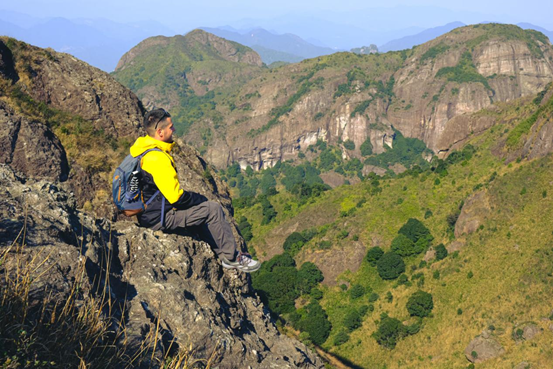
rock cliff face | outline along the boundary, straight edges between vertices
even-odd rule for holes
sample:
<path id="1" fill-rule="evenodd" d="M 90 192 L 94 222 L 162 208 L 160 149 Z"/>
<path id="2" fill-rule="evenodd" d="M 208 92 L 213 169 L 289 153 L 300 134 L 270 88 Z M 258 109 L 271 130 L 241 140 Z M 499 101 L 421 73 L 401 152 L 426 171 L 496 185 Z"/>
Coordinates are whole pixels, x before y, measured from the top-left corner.
<path id="1" fill-rule="evenodd" d="M 108 192 L 99 190 L 109 187 L 111 165 L 118 161 L 126 145 L 140 134 L 144 108 L 135 95 L 107 74 L 69 55 L 39 48 L 8 38 L 0 37 L 0 94 L 5 102 L 0 107 L 0 114 L 5 135 L 2 142 L 3 162 L 8 163 L 30 176 L 48 178 L 53 178 L 51 165 L 63 168 L 62 173 L 57 179 L 68 179 L 72 189 L 76 194 L 80 206 L 90 202 L 100 216 L 111 216 Z M 35 141 L 38 152 L 34 153 L 28 150 L 29 140 Z M 52 160 L 47 161 L 50 155 Z"/>
<path id="2" fill-rule="evenodd" d="M 121 132 L 139 132 L 141 107 L 135 96 L 108 76 L 67 55 L 42 50 L 7 39 L 3 46 L 1 72 L 4 77 L 10 74 L 8 65 L 14 65 L 15 77 L 1 80 L 6 86 L 0 105 L 0 143 L 2 150 L 0 169 L 0 250 L 4 251 L 17 241 L 26 244 L 21 250 L 23 259 L 43 255 L 52 255 L 35 273 L 40 276 L 35 293 L 37 297 L 46 285 L 63 295 L 69 293 L 70 281 L 78 277 L 79 266 L 84 262 L 87 278 L 81 287 L 87 296 L 107 290 L 117 312 L 115 325 L 124 324 L 129 341 L 138 345 L 149 330 L 155 330 L 158 323 L 162 338 L 157 347 L 160 352 L 166 350 L 173 340 L 173 349 L 192 346 L 198 359 L 213 357 L 213 365 L 220 368 L 260 368 L 289 367 L 322 368 L 322 362 L 302 344 L 280 334 L 271 320 L 267 311 L 251 287 L 249 276 L 235 271 L 224 270 L 208 245 L 194 238 L 194 234 L 163 234 L 140 228 L 132 222 L 113 222 L 78 209 L 83 200 L 76 188 L 93 189 L 99 186 L 110 189 L 105 177 L 88 177 L 82 167 L 71 165 L 70 171 L 62 142 L 46 121 L 39 121 L 40 113 L 32 117 L 27 116 L 35 98 L 46 107 L 73 116 L 64 127 L 68 129 L 87 121 L 121 139 Z M 234 224 L 228 193 L 223 183 L 215 176 L 210 174 L 210 168 L 195 150 L 181 143 L 174 153 L 181 182 L 186 189 L 204 194 L 210 199 L 221 203 L 233 226 L 233 232 L 241 247 L 244 243 Z M 9 92 L 33 89 L 32 99 L 14 98 Z M 35 73 L 23 73 L 20 65 L 27 62 Z M 18 238 L 21 229 L 25 229 L 25 239 Z"/>
<path id="3" fill-rule="evenodd" d="M 16 114 L 4 103 L 0 102 L 0 162 L 11 166 L 29 177 L 50 179 L 56 181 L 66 181 L 69 174 L 69 167 L 65 151 L 61 143 L 48 126 L 39 122 L 32 122 L 27 119 Z"/>
<path id="4" fill-rule="evenodd" d="M 227 96 L 223 89 L 219 90 L 225 98 L 214 98 L 212 107 L 221 115 L 216 119 L 210 114 L 195 117 L 187 134 L 187 141 L 201 146 L 203 142 L 206 157 L 218 167 L 224 167 L 232 162 L 238 162 L 244 167 L 262 168 L 271 166 L 279 160 L 295 159 L 298 153 L 319 139 L 335 144 L 351 139 L 357 148 L 352 151 L 343 150 L 344 155 L 360 157 L 359 146 L 369 138 L 377 154 L 392 143 L 394 126 L 405 136 L 419 138 L 435 153 L 445 157 L 452 146 L 473 134 L 494 125 L 493 121 L 473 118 L 469 115 L 495 104 L 536 94 L 553 80 L 553 51 L 547 38 L 534 31 L 525 31 L 515 26 L 490 24 L 463 27 L 413 49 L 400 52 L 363 56 L 341 53 L 310 60 L 276 69 L 250 74 L 250 80 L 233 85 L 238 92 Z M 171 92 L 149 96 L 153 103 L 164 104 Z M 209 64 L 199 62 L 194 66 L 198 72 L 206 73 Z M 134 50 L 135 60 L 145 58 L 138 50 Z M 149 91 L 148 83 L 136 92 Z M 196 36 L 189 39 L 205 46 Z M 210 131 L 210 143 L 205 140 L 206 131 Z M 174 108 L 178 106 L 176 100 L 168 99 Z M 218 86 L 209 84 L 209 91 Z M 138 68 L 128 67 L 139 73 Z M 229 65 L 226 73 L 232 73 Z M 191 49 L 198 46 L 188 45 Z"/>

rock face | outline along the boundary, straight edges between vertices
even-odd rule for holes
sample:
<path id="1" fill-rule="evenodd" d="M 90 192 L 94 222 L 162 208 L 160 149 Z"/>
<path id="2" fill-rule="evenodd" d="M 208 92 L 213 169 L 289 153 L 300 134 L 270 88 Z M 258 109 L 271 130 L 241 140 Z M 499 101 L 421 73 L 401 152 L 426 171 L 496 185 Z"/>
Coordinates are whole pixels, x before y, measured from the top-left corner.
<path id="1" fill-rule="evenodd" d="M 116 162 L 118 154 L 113 146 L 124 146 L 141 134 L 141 127 L 144 110 L 140 102 L 132 92 L 117 82 L 109 75 L 69 55 L 35 47 L 7 37 L 0 37 L 0 94 L 3 98 L 0 115 L 3 124 L 2 141 L 3 149 L 2 162 L 8 163 L 30 176 L 63 180 L 68 179 L 81 207 L 87 202 L 94 204 L 93 209 L 102 216 L 110 216 L 110 199 L 108 194 L 110 175 L 110 161 Z M 89 133 L 90 140 L 82 143 L 77 136 L 82 132 Z M 64 151 L 59 143 L 67 143 Z M 66 125 L 60 128 L 60 119 Z M 36 147 L 36 152 L 31 151 L 30 147 Z"/>
<path id="2" fill-rule="evenodd" d="M 142 111 L 141 105 L 134 95 L 105 74 L 67 55 L 50 52 L 11 40 L 10 54 L 0 47 L 4 67 L 10 60 L 28 64 L 24 69 L 15 69 L 18 79 L 15 84 L 16 91 L 29 91 L 21 100 L 11 100 L 9 95 L 2 96 L 0 110 L 0 253 L 18 242 L 24 245 L 19 252 L 24 261 L 39 255 L 51 255 L 35 272 L 37 276 L 44 272 L 36 281 L 31 296 L 38 296 L 48 286 L 62 297 L 70 293 L 71 281 L 78 279 L 81 266 L 85 268 L 85 280 L 80 287 L 84 295 L 96 296 L 104 291 L 112 303 L 114 326 L 124 325 L 129 342 L 138 347 L 147 332 L 159 328 L 162 337 L 158 346 L 159 355 L 172 344 L 173 349 L 192 346 L 198 359 L 213 357 L 212 366 L 222 368 L 248 367 L 253 368 L 323 368 L 322 361 L 302 344 L 280 334 L 273 323 L 268 312 L 252 289 L 249 276 L 232 270 L 224 270 L 208 245 L 194 238 L 194 234 L 163 234 L 140 228 L 132 222 L 113 222 L 76 209 L 85 201 L 88 192 L 109 188 L 104 172 L 89 175 L 88 169 L 72 164 L 70 171 L 64 148 L 56 135 L 45 122 L 38 122 L 25 115 L 25 111 L 38 101 L 60 114 L 76 115 L 75 123 L 86 121 L 120 139 L 138 136 Z M 173 151 L 181 185 L 187 190 L 204 194 L 207 198 L 222 203 L 240 248 L 245 245 L 232 219 L 232 208 L 226 187 L 195 150 L 181 143 Z M 3 68 L 0 82 L 7 82 Z M 18 103 L 25 108 L 18 110 L 12 107 Z M 1 268 L 0 275 L 6 272 L 6 268 Z M 80 150 L 86 154 L 87 146 Z"/>
<path id="3" fill-rule="evenodd" d="M 63 181 L 68 178 L 69 167 L 65 151 L 59 140 L 47 126 L 39 122 L 31 122 L 24 118 L 15 114 L 6 104 L 0 102 L 0 163 L 9 164 L 14 168 L 29 177 L 49 179 L 55 181 Z"/>
<path id="4" fill-rule="evenodd" d="M 455 225 L 455 237 L 459 237 L 465 234 L 469 234 L 475 232 L 485 219 L 486 216 L 490 213 L 491 209 L 489 202 L 489 197 L 485 191 L 481 191 L 474 194 L 467 199 L 463 207 Z"/>
<path id="5" fill-rule="evenodd" d="M 195 348 L 198 358 L 208 358 L 213 352 L 217 352 L 216 366 L 223 368 L 250 367 L 254 368 L 289 367 L 321 368 L 323 364 L 303 345 L 279 334 L 265 309 L 253 292 L 247 275 L 223 269 L 208 245 L 188 236 L 157 233 L 126 223 L 111 224 L 103 219 L 95 219 L 74 209 L 77 201 L 60 186 L 44 180 L 38 181 L 18 177 L 9 166 L 0 165 L 0 182 L 2 194 L 0 202 L 0 250 L 11 245 L 25 224 L 27 228 L 24 253 L 31 256 L 41 252 L 45 255 L 53 253 L 40 271 L 49 270 L 42 280 L 62 291 L 67 284 L 64 280 L 75 278 L 80 258 L 84 258 L 90 287 L 101 277 L 107 261 L 110 266 L 109 276 L 106 280 L 115 306 L 125 305 L 128 316 L 126 324 L 129 339 L 140 341 L 144 330 L 155 325 L 153 317 L 159 317 L 164 335 L 183 347 L 190 344 Z M 91 288 L 87 293 L 94 293 Z"/>
<path id="6" fill-rule="evenodd" d="M 477 363 L 485 361 L 502 355 L 505 351 L 499 342 L 492 337 L 485 338 L 482 336 L 478 336 L 470 342 L 464 352 L 466 357 L 469 361 L 473 363 Z"/>
<path id="7" fill-rule="evenodd" d="M 405 136 L 421 139 L 435 153 L 443 157 L 469 137 L 497 124 L 493 117 L 473 114 L 496 103 L 509 101 L 541 92 L 553 78 L 553 52 L 547 38 L 540 34 L 508 25 L 489 24 L 462 27 L 405 53 L 357 56 L 340 53 L 268 71 L 258 71 L 247 74 L 240 72 L 237 64 L 227 63 L 224 68 L 233 71 L 219 77 L 199 60 L 185 76 L 175 74 L 172 78 L 190 84 L 198 96 L 219 86 L 233 86 L 238 92 L 222 101 L 215 99 L 218 118 L 198 118 L 203 124 L 192 123 L 187 142 L 202 143 L 207 128 L 213 133 L 205 155 L 216 167 L 224 167 L 234 162 L 257 169 L 270 167 L 280 160 L 294 159 L 310 145 L 320 139 L 335 145 L 347 140 L 354 142 L 356 147 L 353 151 L 342 150 L 345 156 L 361 157 L 359 148 L 368 138 L 377 154 L 393 144 L 394 127 Z M 148 97 L 148 104 L 169 104 L 176 109 L 180 104 L 174 96 L 178 90 L 151 93 L 152 85 L 146 84 L 134 90 L 141 96 Z M 142 49 L 138 45 L 121 64 L 121 71 L 140 73 L 140 69 L 148 65 L 137 61 L 153 57 Z M 225 53 L 206 33 L 189 35 L 188 49 L 193 50 L 213 44 L 212 53 Z M 152 38 L 151 43 L 155 45 L 162 41 Z M 540 136 L 547 142 L 547 131 Z M 285 108 L 286 114 L 276 114 Z M 307 87 L 305 80 L 313 83 Z"/>

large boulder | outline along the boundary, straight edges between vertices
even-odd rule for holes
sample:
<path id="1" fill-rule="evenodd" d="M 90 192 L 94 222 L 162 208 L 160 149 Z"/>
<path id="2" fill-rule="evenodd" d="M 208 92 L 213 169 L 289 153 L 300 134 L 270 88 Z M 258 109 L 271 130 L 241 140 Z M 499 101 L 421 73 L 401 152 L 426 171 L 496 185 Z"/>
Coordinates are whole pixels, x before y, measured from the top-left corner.
<path id="1" fill-rule="evenodd" d="M 465 202 L 455 225 L 455 237 L 459 237 L 463 235 L 475 232 L 484 221 L 491 211 L 491 207 L 489 201 L 489 197 L 486 191 L 480 191 L 470 196 Z"/>
<path id="2" fill-rule="evenodd" d="M 61 143 L 48 126 L 40 122 L 32 121 L 14 113 L 5 103 L 0 102 L 0 163 L 9 164 L 15 169 L 30 177 L 49 179 L 53 181 L 63 181 L 68 178 L 69 166 L 65 151 Z"/>
<path id="3" fill-rule="evenodd" d="M 464 352 L 466 357 L 469 361 L 473 363 L 477 363 L 485 361 L 502 355 L 505 351 L 501 344 L 494 338 L 488 334 L 483 334 L 473 339 L 466 348 Z"/>
<path id="4" fill-rule="evenodd" d="M 31 294 L 38 296 L 47 287 L 65 295 L 70 294 L 71 282 L 78 277 L 80 265 L 84 265 L 86 280 L 80 287 L 85 294 L 103 296 L 103 291 L 109 295 L 115 318 L 124 319 L 127 341 L 138 345 L 144 338 L 144 332 L 155 329 L 162 332 L 159 344 L 159 351 L 170 346 L 184 348 L 192 346 L 198 359 L 207 359 L 215 353 L 213 365 L 220 368 L 250 367 L 255 368 L 293 368 L 297 367 L 322 368 L 323 364 L 306 346 L 279 333 L 265 308 L 252 289 L 249 275 L 224 269 L 207 244 L 188 235 L 156 233 L 129 223 L 112 223 L 104 219 L 97 219 L 77 210 L 75 198 L 62 185 L 20 177 L 8 166 L 0 164 L 0 253 L 18 242 L 23 245 L 19 252 L 22 259 L 44 258 L 44 263 L 34 271 L 37 279 Z M 25 240 L 18 235 L 25 228 Z"/>

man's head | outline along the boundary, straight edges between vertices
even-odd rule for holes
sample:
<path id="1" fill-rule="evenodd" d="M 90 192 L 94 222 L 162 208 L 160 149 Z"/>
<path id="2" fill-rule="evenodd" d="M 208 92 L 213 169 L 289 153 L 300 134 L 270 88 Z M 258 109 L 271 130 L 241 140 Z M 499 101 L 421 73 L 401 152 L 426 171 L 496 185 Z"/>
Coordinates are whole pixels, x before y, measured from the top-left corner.
<path id="1" fill-rule="evenodd" d="M 172 137 L 174 131 L 174 127 L 171 118 L 170 114 L 165 110 L 161 108 L 157 108 L 147 113 L 144 118 L 144 126 L 146 131 L 149 136 L 158 140 L 165 142 L 173 142 Z"/>

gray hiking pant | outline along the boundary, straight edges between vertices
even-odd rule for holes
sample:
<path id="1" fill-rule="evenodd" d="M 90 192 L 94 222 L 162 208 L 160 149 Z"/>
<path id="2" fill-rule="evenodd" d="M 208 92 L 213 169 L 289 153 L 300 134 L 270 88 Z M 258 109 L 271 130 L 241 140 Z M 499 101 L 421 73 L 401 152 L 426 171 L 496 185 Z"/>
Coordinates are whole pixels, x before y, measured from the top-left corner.
<path id="1" fill-rule="evenodd" d="M 230 224 L 226 219 L 221 204 L 211 201 L 206 201 L 184 210 L 172 210 L 166 213 L 165 218 L 165 228 L 169 230 L 174 230 L 180 227 L 196 227 L 202 240 L 210 244 L 214 252 L 218 255 L 223 255 L 229 260 L 234 260 L 237 248 L 236 242 Z"/>

